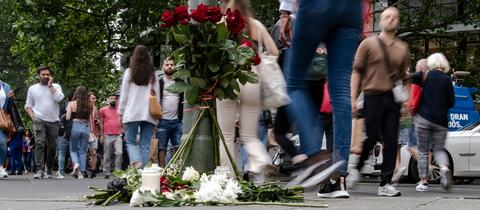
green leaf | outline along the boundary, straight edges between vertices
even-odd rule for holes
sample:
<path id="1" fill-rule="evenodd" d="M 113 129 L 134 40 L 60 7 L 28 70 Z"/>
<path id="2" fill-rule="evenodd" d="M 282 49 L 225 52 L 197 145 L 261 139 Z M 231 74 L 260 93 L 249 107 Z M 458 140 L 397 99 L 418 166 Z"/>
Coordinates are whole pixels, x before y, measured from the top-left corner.
<path id="1" fill-rule="evenodd" d="M 258 83 L 258 75 L 255 73 L 251 71 L 247 72 L 245 72 L 244 74 L 245 76 L 245 80 L 246 78 L 247 82 L 252 83 Z"/>
<path id="2" fill-rule="evenodd" d="M 187 84 L 183 81 L 179 80 L 180 81 L 175 81 L 175 83 L 166 88 L 166 90 L 172 93 L 176 93 L 176 94 L 180 93 L 185 92 L 186 88 L 187 88 Z"/>
<path id="3" fill-rule="evenodd" d="M 176 42 L 181 44 L 182 43 L 186 42 L 188 39 L 188 37 L 186 35 L 182 34 L 173 33 L 174 38 Z"/>
<path id="4" fill-rule="evenodd" d="M 125 171 L 121 170 L 116 170 L 111 173 L 115 176 L 113 177 L 120 178 L 126 178 L 126 174 Z"/>
<path id="5" fill-rule="evenodd" d="M 186 98 L 188 103 L 193 105 L 194 104 L 196 103 L 199 95 L 199 89 L 196 87 L 192 86 L 188 86 L 186 90 Z"/>
<path id="6" fill-rule="evenodd" d="M 229 40 L 226 40 L 224 45 L 225 49 L 232 49 L 236 47 L 236 43 L 234 41 L 227 39 Z"/>
<path id="7" fill-rule="evenodd" d="M 232 72 L 236 69 L 235 68 L 232 64 L 229 63 L 222 66 L 222 71 L 225 72 Z"/>
<path id="8" fill-rule="evenodd" d="M 240 87 L 237 80 L 234 79 L 230 81 L 230 85 L 234 90 L 239 91 L 240 91 Z"/>
<path id="9" fill-rule="evenodd" d="M 195 77 L 191 77 L 190 80 L 191 85 L 196 87 L 203 88 L 206 86 L 206 83 L 204 79 L 199 78 Z"/>
<path id="10" fill-rule="evenodd" d="M 217 64 L 211 63 L 207 65 L 209 66 L 208 67 L 211 71 L 212 72 L 214 73 L 218 71 L 219 69 L 220 71 L 220 68 Z"/>
<path id="11" fill-rule="evenodd" d="M 177 70 L 174 74 L 173 77 L 174 79 L 181 78 L 187 78 L 191 76 L 191 74 L 189 70 L 185 69 L 179 69 L 181 70 Z"/>
<path id="12" fill-rule="evenodd" d="M 228 37 L 228 30 L 226 25 L 223 22 L 218 24 L 217 25 L 216 29 L 217 33 L 217 42 L 221 42 L 227 39 Z"/>
<path id="13" fill-rule="evenodd" d="M 244 57 L 249 58 L 255 55 L 255 53 L 253 49 L 249 47 L 248 47 L 241 46 L 237 48 L 237 53 L 238 51 L 239 55 Z"/>
<path id="14" fill-rule="evenodd" d="M 217 98 L 221 100 L 224 99 L 225 95 L 223 90 L 220 88 L 215 88 L 214 93 L 214 94 Z"/>
<path id="15" fill-rule="evenodd" d="M 226 78 L 222 78 L 220 81 L 221 86 L 225 88 L 228 86 L 228 80 Z"/>

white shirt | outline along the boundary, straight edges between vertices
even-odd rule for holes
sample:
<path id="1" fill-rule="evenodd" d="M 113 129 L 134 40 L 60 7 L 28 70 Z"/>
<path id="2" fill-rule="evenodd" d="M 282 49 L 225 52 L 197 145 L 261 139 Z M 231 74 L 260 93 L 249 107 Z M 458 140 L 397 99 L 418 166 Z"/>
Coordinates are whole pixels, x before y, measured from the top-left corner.
<path id="1" fill-rule="evenodd" d="M 61 86 L 58 84 L 54 83 L 53 86 L 57 91 L 53 95 L 48 85 L 43 85 L 37 82 L 37 84 L 30 86 L 28 90 L 26 102 L 25 109 L 32 108 L 35 117 L 43 121 L 50 122 L 56 122 L 60 121 L 59 116 L 59 103 L 64 97 Z"/>
<path id="2" fill-rule="evenodd" d="M 139 86 L 131 81 L 131 69 L 126 69 L 124 73 L 120 90 L 120 95 L 118 108 L 118 112 L 122 117 L 122 123 L 134 122 L 141 121 L 147 121 L 155 125 L 157 124 L 157 120 L 153 119 L 150 114 L 149 103 L 149 97 L 151 94 L 152 84 L 145 86 Z M 156 82 L 152 85 L 154 90 L 159 90 L 159 84 L 160 83 Z M 159 91 L 155 91 L 158 101 L 159 97 Z"/>
<path id="3" fill-rule="evenodd" d="M 4 89 L 2 84 L 0 82 L 0 109 L 2 109 L 5 104 L 7 97 L 6 92 L 5 94 L 5 89 Z"/>
<path id="4" fill-rule="evenodd" d="M 178 119 L 178 107 L 179 99 L 178 94 L 172 93 L 166 90 L 169 86 L 176 82 L 175 81 L 167 78 L 166 79 L 166 76 L 163 77 L 164 85 L 163 95 L 162 102 L 163 115 L 162 119 L 166 119 L 171 120 Z"/>

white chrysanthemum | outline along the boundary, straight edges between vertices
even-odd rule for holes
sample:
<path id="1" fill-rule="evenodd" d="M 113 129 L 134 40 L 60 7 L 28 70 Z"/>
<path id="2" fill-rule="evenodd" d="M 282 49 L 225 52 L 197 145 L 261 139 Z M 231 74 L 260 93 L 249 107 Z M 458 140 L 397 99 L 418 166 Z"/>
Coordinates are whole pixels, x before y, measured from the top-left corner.
<path id="1" fill-rule="evenodd" d="M 194 169 L 194 168 L 190 166 L 191 167 L 187 167 L 184 172 L 182 178 L 182 180 L 193 182 L 198 181 L 200 177 L 200 176 L 199 172 Z"/>
<path id="2" fill-rule="evenodd" d="M 228 179 L 225 174 L 216 174 L 208 176 L 202 173 L 200 180 L 200 186 L 199 190 L 194 193 L 194 196 L 197 202 L 214 202 L 231 203 L 236 202 L 239 193 L 241 193 L 241 188 L 236 180 Z"/>

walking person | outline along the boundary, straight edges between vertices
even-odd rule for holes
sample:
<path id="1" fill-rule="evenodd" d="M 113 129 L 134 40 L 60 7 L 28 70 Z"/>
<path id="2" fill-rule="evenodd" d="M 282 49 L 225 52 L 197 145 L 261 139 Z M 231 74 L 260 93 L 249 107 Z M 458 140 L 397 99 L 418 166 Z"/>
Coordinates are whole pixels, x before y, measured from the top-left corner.
<path id="1" fill-rule="evenodd" d="M 32 121 L 35 139 L 35 150 L 36 172 L 33 178 L 36 179 L 44 178 L 45 162 L 47 171 L 46 178 L 53 178 L 52 170 L 54 165 L 56 150 L 56 142 L 59 126 L 59 103 L 64 97 L 61 86 L 58 84 L 53 82 L 52 71 L 48 66 L 42 66 L 37 69 L 37 74 L 39 81 L 37 84 L 30 86 L 28 90 L 25 108 Z M 45 155 L 45 149 L 46 153 L 46 158 Z"/>
<path id="2" fill-rule="evenodd" d="M 248 161 L 249 171 L 253 177 L 254 181 L 263 183 L 265 174 L 265 169 L 271 160 L 266 150 L 265 145 L 261 143 L 257 135 L 257 130 L 260 114 L 262 107 L 261 103 L 260 84 L 248 83 L 244 85 L 240 85 L 238 100 L 229 100 L 225 99 L 221 101 L 217 101 L 217 111 L 219 124 L 225 138 L 228 147 L 230 151 L 235 151 L 235 142 L 234 144 L 236 114 L 239 113 L 240 119 L 240 140 L 244 145 L 245 149 L 248 154 Z M 250 37 L 257 43 L 261 39 L 268 53 L 272 55 L 278 55 L 278 50 L 264 25 L 259 21 L 254 18 L 250 10 L 250 2 L 247 0 L 225 0 L 223 6 L 224 11 L 226 8 L 235 9 L 239 9 L 240 13 L 246 18 L 246 25 L 245 29 Z M 228 156 L 224 147 L 220 147 L 221 164 L 227 166 L 231 166 Z M 256 66 L 252 66 L 252 72 L 259 72 Z"/>
<path id="3" fill-rule="evenodd" d="M 159 78 L 159 85 L 160 100 L 163 111 L 163 115 L 157 126 L 156 136 L 159 142 L 158 147 L 158 162 L 160 167 L 165 167 L 166 163 L 166 152 L 169 142 L 173 148 L 172 157 L 180 145 L 181 141 L 182 131 L 183 105 L 183 93 L 177 94 L 171 93 L 166 90 L 169 86 L 175 83 L 172 77 L 175 71 L 174 66 L 174 61 L 169 58 L 165 59 L 162 67 L 165 74 Z"/>
<path id="4" fill-rule="evenodd" d="M 24 170 L 22 158 L 23 135 L 23 134 L 22 130 L 21 132 L 18 131 L 10 135 L 9 149 L 10 161 L 10 175 L 22 175 L 23 170 Z"/>
<path id="5" fill-rule="evenodd" d="M 362 151 L 357 164 L 353 170 L 351 170 L 348 180 L 350 187 L 361 179 L 360 172 L 369 156 L 371 151 L 376 143 L 383 140 L 383 160 L 380 185 L 378 191 L 378 196 L 400 196 L 401 192 L 396 189 L 392 185 L 392 178 L 395 167 L 398 142 L 399 119 L 401 104 L 395 102 L 392 90 L 395 85 L 392 81 L 396 81 L 405 79 L 407 71 L 410 65 L 410 56 L 407 44 L 396 38 L 395 34 L 399 25 L 400 15 L 399 10 L 393 7 L 388 7 L 381 13 L 380 25 L 382 30 L 379 36 L 369 37 L 362 41 L 355 56 L 351 85 L 352 89 L 352 110 L 355 114 L 357 110 L 356 105 L 360 84 L 362 84 L 364 95 L 364 106 L 366 134 L 367 138 L 364 140 Z"/>
<path id="6" fill-rule="evenodd" d="M 89 124 L 89 120 L 93 111 L 93 106 L 90 99 L 88 90 L 83 86 L 77 87 L 75 92 L 73 101 L 68 104 L 67 108 L 66 119 L 68 120 L 72 120 L 72 128 L 70 138 L 70 156 L 74 164 L 72 173 L 75 178 L 82 179 L 86 176 L 86 170 L 87 164 L 86 160 L 88 143 L 90 134 Z"/>
<path id="7" fill-rule="evenodd" d="M 100 121 L 103 129 L 101 129 L 102 132 L 100 136 L 100 143 L 103 144 L 103 173 L 105 179 L 109 179 L 111 174 L 112 157 L 112 153 L 114 153 L 113 165 L 115 170 L 122 170 L 123 144 L 122 140 L 121 135 L 123 131 L 121 122 L 121 118 L 118 113 L 117 103 L 117 95 L 115 94 L 108 95 L 107 102 L 109 104 L 101 108 L 99 112 Z"/>
<path id="8" fill-rule="evenodd" d="M 159 83 L 156 81 L 152 59 L 146 46 L 141 45 L 137 45 L 134 50 L 130 60 L 130 64 L 128 69 L 124 73 L 122 81 L 121 88 L 118 111 L 122 118 L 122 122 L 126 129 L 126 145 L 131 166 L 138 168 L 143 168 L 147 163 L 151 139 L 153 135 L 153 130 L 158 121 L 151 116 L 149 109 L 149 96 L 153 93 L 159 99 L 159 91 L 154 91 L 159 89 Z M 140 133 L 140 138 L 137 144 L 137 134 Z"/>
<path id="9" fill-rule="evenodd" d="M 7 156 L 7 140 L 9 133 L 8 131 L 1 129 L 0 130 L 0 178 L 7 178 L 8 174 L 5 169 L 4 166 Z M 0 111 L 7 112 L 8 112 L 8 108 L 10 101 L 14 96 L 13 90 L 11 90 L 11 87 L 6 83 L 0 80 Z"/>
<path id="10" fill-rule="evenodd" d="M 72 127 L 72 120 L 67 120 L 66 115 L 68 104 L 73 100 L 74 94 L 75 93 L 71 93 L 67 95 L 67 101 L 63 103 L 62 107 L 60 110 L 60 116 L 61 126 L 59 130 L 58 137 L 57 145 L 58 147 L 58 166 L 57 179 L 63 179 L 65 176 L 65 166 L 68 165 L 68 161 L 66 164 L 66 158 L 69 153 L 71 131 Z"/>
<path id="11" fill-rule="evenodd" d="M 346 190 L 345 181 L 350 149 L 352 115 L 350 101 L 350 80 L 352 68 L 352 62 L 361 32 L 362 24 L 361 7 L 362 1 L 334 0 L 317 1 L 312 0 L 297 1 L 299 5 L 294 25 L 291 46 L 286 56 L 285 71 L 288 91 L 293 103 L 287 107 L 292 122 L 296 123 L 300 138 L 301 152 L 307 155 L 308 159 L 302 161 L 303 165 L 314 168 L 313 173 L 308 174 L 309 170 L 305 170 L 300 177 L 305 180 L 303 186 L 307 183 L 311 186 L 329 178 L 333 180 L 331 189 Z M 332 104 L 333 132 L 333 154 L 325 156 L 321 151 L 322 143 L 315 134 L 316 130 L 312 128 L 320 114 L 310 91 L 309 83 L 310 79 L 307 74 L 308 69 L 313 59 L 316 48 L 323 42 L 327 48 L 327 73 L 328 87 Z M 325 161 L 335 163 L 323 170 L 324 166 L 320 164 Z M 322 192 L 323 195 L 331 192 Z"/>
<path id="12" fill-rule="evenodd" d="M 452 183 L 452 172 L 449 168 L 449 158 L 444 149 L 446 139 L 448 131 L 448 113 L 450 108 L 454 106 L 455 100 L 455 96 L 451 79 L 447 73 L 450 71 L 450 66 L 448 61 L 442 53 L 434 53 L 428 57 L 427 61 L 428 69 L 431 69 L 426 73 L 426 77 L 424 80 L 421 71 L 412 76 L 412 83 L 422 86 L 422 93 L 418 107 L 417 113 L 414 118 L 414 123 L 418 145 L 419 158 L 418 165 L 419 175 L 421 179 L 416 188 L 417 191 L 428 191 L 429 154 L 432 150 L 435 163 L 440 167 L 441 175 L 441 182 L 445 190 L 448 191 Z"/>
<path id="13" fill-rule="evenodd" d="M 99 120 L 97 107 L 96 106 L 97 101 L 97 97 L 94 92 L 90 92 L 89 95 L 90 101 L 93 107 L 93 109 L 91 115 L 89 119 L 89 123 L 90 133 L 88 143 L 88 168 L 87 173 L 89 178 L 94 178 L 97 170 L 97 152 L 100 134 L 101 134 L 101 124 Z"/>
<path id="14" fill-rule="evenodd" d="M 25 150 L 24 157 L 25 173 L 28 173 L 32 171 L 32 163 L 31 165 L 32 159 L 32 148 L 31 143 L 32 145 L 31 137 L 32 135 L 29 129 L 25 131 L 24 140 L 24 146 Z"/>

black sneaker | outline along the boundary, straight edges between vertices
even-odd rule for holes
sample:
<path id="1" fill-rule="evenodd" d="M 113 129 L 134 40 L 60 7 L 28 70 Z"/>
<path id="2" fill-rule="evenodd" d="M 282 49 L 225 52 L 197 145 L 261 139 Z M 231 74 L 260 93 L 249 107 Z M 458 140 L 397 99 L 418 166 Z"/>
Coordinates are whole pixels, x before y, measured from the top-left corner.
<path id="1" fill-rule="evenodd" d="M 320 189 L 316 196 L 318 196 L 322 198 L 349 198 L 349 195 L 346 189 L 347 189 L 345 183 L 345 177 L 340 177 L 336 180 L 331 179 L 325 183 L 321 184 Z"/>

